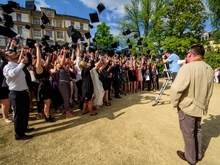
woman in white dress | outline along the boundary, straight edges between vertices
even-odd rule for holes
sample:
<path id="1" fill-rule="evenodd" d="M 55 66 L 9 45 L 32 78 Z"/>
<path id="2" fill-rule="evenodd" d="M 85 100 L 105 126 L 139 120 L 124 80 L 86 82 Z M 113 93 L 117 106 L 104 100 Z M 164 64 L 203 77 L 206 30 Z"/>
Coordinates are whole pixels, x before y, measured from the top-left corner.
<path id="1" fill-rule="evenodd" d="M 105 91 L 104 90 L 103 85 L 99 78 L 99 75 L 97 71 L 103 64 L 103 60 L 101 59 L 100 58 L 99 62 L 96 63 L 94 68 L 91 71 L 90 69 L 90 73 L 92 80 L 94 89 L 94 93 L 93 106 L 97 109 L 95 110 L 100 110 L 101 108 L 99 107 L 103 105 L 103 99 Z"/>

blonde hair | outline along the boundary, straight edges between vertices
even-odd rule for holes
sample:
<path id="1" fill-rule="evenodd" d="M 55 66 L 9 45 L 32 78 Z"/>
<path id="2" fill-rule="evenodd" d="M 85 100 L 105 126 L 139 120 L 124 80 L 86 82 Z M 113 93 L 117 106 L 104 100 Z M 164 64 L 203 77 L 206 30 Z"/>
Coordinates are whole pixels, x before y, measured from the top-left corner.
<path id="1" fill-rule="evenodd" d="M 78 65 L 79 68 L 82 69 L 84 68 L 84 61 L 80 61 Z"/>

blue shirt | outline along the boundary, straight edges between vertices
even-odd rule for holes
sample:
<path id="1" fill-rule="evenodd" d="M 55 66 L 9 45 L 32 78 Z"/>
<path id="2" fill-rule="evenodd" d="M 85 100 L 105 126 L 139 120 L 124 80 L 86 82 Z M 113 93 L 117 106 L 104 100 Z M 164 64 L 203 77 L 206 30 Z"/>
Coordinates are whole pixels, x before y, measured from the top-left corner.
<path id="1" fill-rule="evenodd" d="M 173 53 L 166 59 L 169 63 L 169 68 L 171 73 L 176 72 L 177 73 L 179 71 L 180 67 L 179 63 L 178 65 L 178 60 L 180 60 L 180 58 L 175 54 Z"/>

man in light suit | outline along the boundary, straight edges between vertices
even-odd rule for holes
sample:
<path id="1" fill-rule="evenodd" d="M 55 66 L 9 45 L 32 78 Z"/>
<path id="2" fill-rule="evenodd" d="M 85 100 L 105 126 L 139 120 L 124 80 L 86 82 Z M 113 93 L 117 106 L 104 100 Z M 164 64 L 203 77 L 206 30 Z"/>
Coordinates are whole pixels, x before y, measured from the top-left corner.
<path id="1" fill-rule="evenodd" d="M 207 64 L 203 61 L 203 57 L 205 53 L 204 47 L 201 45 L 193 45 L 187 55 L 186 59 L 188 63 L 182 66 L 179 71 L 174 82 L 173 83 L 170 90 L 171 104 L 178 110 L 179 122 L 180 128 L 183 135 L 185 146 L 185 152 L 177 151 L 178 156 L 183 160 L 187 161 L 190 164 L 195 164 L 203 158 L 202 145 L 202 129 L 200 124 L 202 116 L 207 114 L 209 102 L 212 95 L 213 87 L 213 69 Z"/>

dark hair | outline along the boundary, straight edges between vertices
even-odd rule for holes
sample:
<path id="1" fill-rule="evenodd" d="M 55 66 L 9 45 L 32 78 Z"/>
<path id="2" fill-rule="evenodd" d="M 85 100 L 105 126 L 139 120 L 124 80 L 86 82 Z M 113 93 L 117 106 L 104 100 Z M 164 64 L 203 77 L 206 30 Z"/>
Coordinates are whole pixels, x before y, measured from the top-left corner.
<path id="1" fill-rule="evenodd" d="M 171 54 L 174 52 L 171 50 L 167 50 L 167 52 L 165 53 Z"/>
<path id="2" fill-rule="evenodd" d="M 193 54 L 195 55 L 193 56 L 199 56 L 199 55 L 203 57 L 205 53 L 205 49 L 204 49 L 203 45 L 199 44 L 196 44 L 192 46 L 191 46 L 190 50 L 191 49 Z"/>

